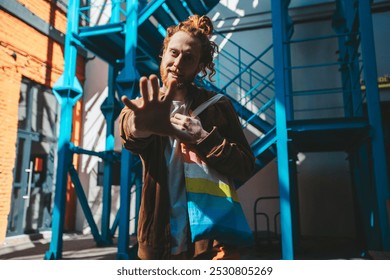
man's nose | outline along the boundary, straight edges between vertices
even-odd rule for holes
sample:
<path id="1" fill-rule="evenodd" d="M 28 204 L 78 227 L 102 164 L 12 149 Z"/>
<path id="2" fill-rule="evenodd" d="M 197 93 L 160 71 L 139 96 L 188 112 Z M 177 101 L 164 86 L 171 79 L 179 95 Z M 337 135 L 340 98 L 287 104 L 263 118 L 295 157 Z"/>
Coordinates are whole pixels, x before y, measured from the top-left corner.
<path id="1" fill-rule="evenodd" d="M 179 55 L 175 58 L 174 65 L 177 69 L 180 65 L 183 59 L 182 58 L 182 54 Z"/>

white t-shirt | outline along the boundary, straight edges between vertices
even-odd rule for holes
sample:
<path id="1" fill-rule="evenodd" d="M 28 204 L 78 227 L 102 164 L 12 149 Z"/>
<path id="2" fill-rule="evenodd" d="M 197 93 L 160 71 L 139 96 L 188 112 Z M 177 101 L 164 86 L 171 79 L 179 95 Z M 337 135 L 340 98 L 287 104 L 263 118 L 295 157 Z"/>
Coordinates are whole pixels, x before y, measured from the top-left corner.
<path id="1" fill-rule="evenodd" d="M 175 255 L 183 252 L 187 250 L 187 227 L 188 223 L 187 210 L 187 203 L 184 172 L 184 164 L 181 152 L 181 146 L 179 141 L 174 138 L 170 138 L 165 151 L 165 156 L 168 174 L 168 181 L 170 204 L 170 216 L 171 242 L 171 253 Z M 186 114 L 186 104 L 181 101 L 173 101 L 171 116 L 173 116 L 175 113 Z"/>

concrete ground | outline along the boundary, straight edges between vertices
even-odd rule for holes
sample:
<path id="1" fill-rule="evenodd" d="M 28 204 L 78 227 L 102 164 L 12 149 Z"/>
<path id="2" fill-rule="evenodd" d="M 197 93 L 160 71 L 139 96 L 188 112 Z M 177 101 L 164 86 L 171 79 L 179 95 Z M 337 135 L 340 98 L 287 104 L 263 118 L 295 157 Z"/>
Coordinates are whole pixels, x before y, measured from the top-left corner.
<path id="1" fill-rule="evenodd" d="M 296 259 L 309 260 L 348 259 L 390 259 L 390 252 L 370 251 L 364 254 L 359 251 L 351 240 L 339 238 L 301 238 L 300 244 L 299 248 L 295 250 Z M 0 245 L 0 260 L 43 260 L 45 253 L 49 248 L 51 239 L 51 233 L 46 233 L 31 235 L 23 235 L 12 237 L 7 237 L 4 243 Z M 63 235 L 63 259 L 80 260 L 117 260 L 117 241 L 115 237 L 111 246 L 98 247 L 90 234 L 85 235 L 74 233 L 68 233 Z M 251 248 L 247 249 L 242 252 L 242 259 L 251 260 L 277 260 L 281 259 L 281 250 L 278 242 L 262 242 Z"/>
<path id="2" fill-rule="evenodd" d="M 0 246 L 0 260 L 43 260 L 46 251 L 48 251 L 50 245 L 51 237 L 50 233 L 46 234 L 30 235 L 23 235 L 6 238 L 5 243 Z M 63 234 L 63 259 L 84 260 L 112 260 L 116 259 L 116 255 L 117 249 L 115 239 L 113 245 L 105 247 L 97 247 L 96 243 L 91 235 L 71 234 Z"/>

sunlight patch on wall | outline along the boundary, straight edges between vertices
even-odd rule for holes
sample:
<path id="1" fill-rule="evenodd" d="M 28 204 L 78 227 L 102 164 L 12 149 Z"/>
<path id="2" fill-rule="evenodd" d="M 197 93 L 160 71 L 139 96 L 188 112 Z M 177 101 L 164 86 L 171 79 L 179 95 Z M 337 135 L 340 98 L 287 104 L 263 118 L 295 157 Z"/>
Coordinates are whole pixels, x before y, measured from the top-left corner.
<path id="1" fill-rule="evenodd" d="M 236 13 L 240 16 L 242 17 L 245 16 L 245 11 L 237 7 L 239 2 L 239 0 L 223 0 L 219 3 L 223 5 L 232 11 Z"/>
<path id="2" fill-rule="evenodd" d="M 83 137 L 83 148 L 88 150 L 99 151 L 104 151 L 106 141 L 105 136 L 106 124 L 104 116 L 101 111 L 100 107 L 106 98 L 108 94 L 108 88 L 106 87 L 102 93 L 97 92 L 85 105 L 85 115 Z M 83 172 L 90 173 L 100 159 L 97 157 L 83 154 L 81 157 L 81 171 Z"/>
<path id="3" fill-rule="evenodd" d="M 219 48 L 221 51 L 228 42 L 232 35 L 232 33 L 228 33 L 221 43 L 219 44 Z"/>

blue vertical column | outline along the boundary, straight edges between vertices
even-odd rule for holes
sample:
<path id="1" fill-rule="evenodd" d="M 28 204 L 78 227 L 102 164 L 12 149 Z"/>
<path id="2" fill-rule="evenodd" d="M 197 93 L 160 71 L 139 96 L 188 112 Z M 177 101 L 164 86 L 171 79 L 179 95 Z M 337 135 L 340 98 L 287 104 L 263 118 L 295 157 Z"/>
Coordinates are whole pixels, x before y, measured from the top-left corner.
<path id="1" fill-rule="evenodd" d="M 359 26 L 355 24 L 358 14 L 358 8 L 355 4 L 355 0 L 336 0 L 336 10 L 334 15 L 332 24 L 334 29 L 338 34 L 340 70 L 342 79 L 344 103 L 344 113 L 346 118 L 363 116 L 362 95 L 360 84 L 359 47 L 360 45 L 358 37 Z M 349 152 L 348 157 L 351 172 L 351 176 L 355 198 L 354 202 L 355 206 L 355 217 L 357 229 L 357 237 L 359 245 L 363 252 L 369 248 L 379 248 L 379 242 L 381 238 L 379 233 L 378 226 L 374 226 L 372 216 L 375 208 L 375 189 L 371 183 L 370 176 L 369 143 L 362 143 L 357 149 L 353 149 Z"/>
<path id="2" fill-rule="evenodd" d="M 290 195 L 290 202 L 291 214 L 293 247 L 296 248 L 299 244 L 300 229 L 299 206 L 299 198 L 297 168 L 297 152 L 291 139 L 287 140 L 288 149 L 289 173 Z M 288 13 L 288 8 L 290 1 L 286 1 L 284 4 L 284 17 L 285 21 L 284 25 L 285 29 L 284 50 L 285 48 L 284 67 L 285 71 L 284 80 L 284 85 L 286 90 L 284 102 L 285 102 L 286 120 L 290 121 L 294 120 L 294 107 L 292 87 L 291 55 L 289 42 L 294 32 L 294 25 L 292 19 Z"/>
<path id="3" fill-rule="evenodd" d="M 107 97 L 101 106 L 101 110 L 105 118 L 106 124 L 106 137 L 105 150 L 108 155 L 114 152 L 115 144 L 114 130 L 115 120 L 118 116 L 116 108 L 115 89 L 115 83 L 117 75 L 117 68 L 113 65 L 108 65 L 108 95 Z M 111 195 L 112 187 L 113 159 L 110 155 L 104 159 L 103 182 L 102 209 L 102 218 L 101 227 L 102 245 L 108 245 L 112 244 L 112 237 L 110 227 L 111 204 L 112 198 L 112 193 Z M 120 1 L 112 1 L 112 5 L 110 23 L 117 23 L 120 19 Z"/>
<path id="4" fill-rule="evenodd" d="M 127 149 L 122 149 L 121 162 L 120 194 L 119 225 L 118 244 L 117 259 L 130 259 L 129 246 L 129 232 L 130 210 L 130 205 L 131 183 L 131 167 L 134 162 L 134 157 Z"/>
<path id="5" fill-rule="evenodd" d="M 127 0 L 126 5 L 125 47 L 124 54 L 124 66 L 121 70 L 118 76 L 117 81 L 119 91 L 130 98 L 134 97 L 134 86 L 139 77 L 135 64 L 137 43 L 138 15 L 138 1 L 134 0 Z M 117 259 L 130 259 L 131 257 L 129 253 L 129 231 L 130 209 L 130 192 L 132 183 L 131 182 L 131 167 L 133 164 L 133 156 L 127 149 L 122 149 L 121 158 L 121 169 L 120 192 L 120 205 L 118 245 Z"/>
<path id="6" fill-rule="evenodd" d="M 366 88 L 366 92 L 368 115 L 369 123 L 371 127 L 372 166 L 377 198 L 378 216 L 382 242 L 381 250 L 390 250 L 390 229 L 389 224 L 390 216 L 390 200 L 389 179 L 387 173 L 387 166 L 381 115 L 380 101 L 377 80 L 377 71 L 373 29 L 370 0 L 359 0 L 359 16 L 361 39 L 361 46 L 364 69 L 364 77 Z"/>
<path id="7" fill-rule="evenodd" d="M 294 255 L 293 236 L 292 213 L 290 197 L 290 179 L 289 156 L 288 145 L 287 122 L 287 116 L 290 109 L 285 105 L 288 103 L 286 98 L 291 95 L 290 73 L 286 66 L 289 66 L 289 50 L 285 45 L 288 40 L 288 13 L 287 13 L 289 2 L 288 0 L 276 0 L 271 2 L 273 28 L 272 26 L 274 53 L 275 85 L 275 100 L 276 122 L 277 146 L 277 161 L 280 197 L 280 213 L 281 229 L 282 259 L 293 259 Z"/>
<path id="8" fill-rule="evenodd" d="M 65 41 L 64 72 L 54 86 L 53 91 L 61 107 L 60 127 L 58 145 L 58 158 L 56 180 L 56 185 L 53 210 L 52 219 L 52 236 L 49 250 L 45 254 L 45 259 L 62 259 L 62 248 L 63 242 L 62 238 L 64 225 L 68 171 L 72 161 L 73 154 L 70 150 L 70 144 L 72 129 L 72 120 L 73 108 L 78 99 L 82 96 L 82 88 L 76 76 L 76 71 L 77 51 L 76 46 L 72 44 L 73 34 L 77 34 L 79 21 L 78 13 L 80 0 L 69 0 L 68 4 L 67 25 L 67 31 Z"/>

